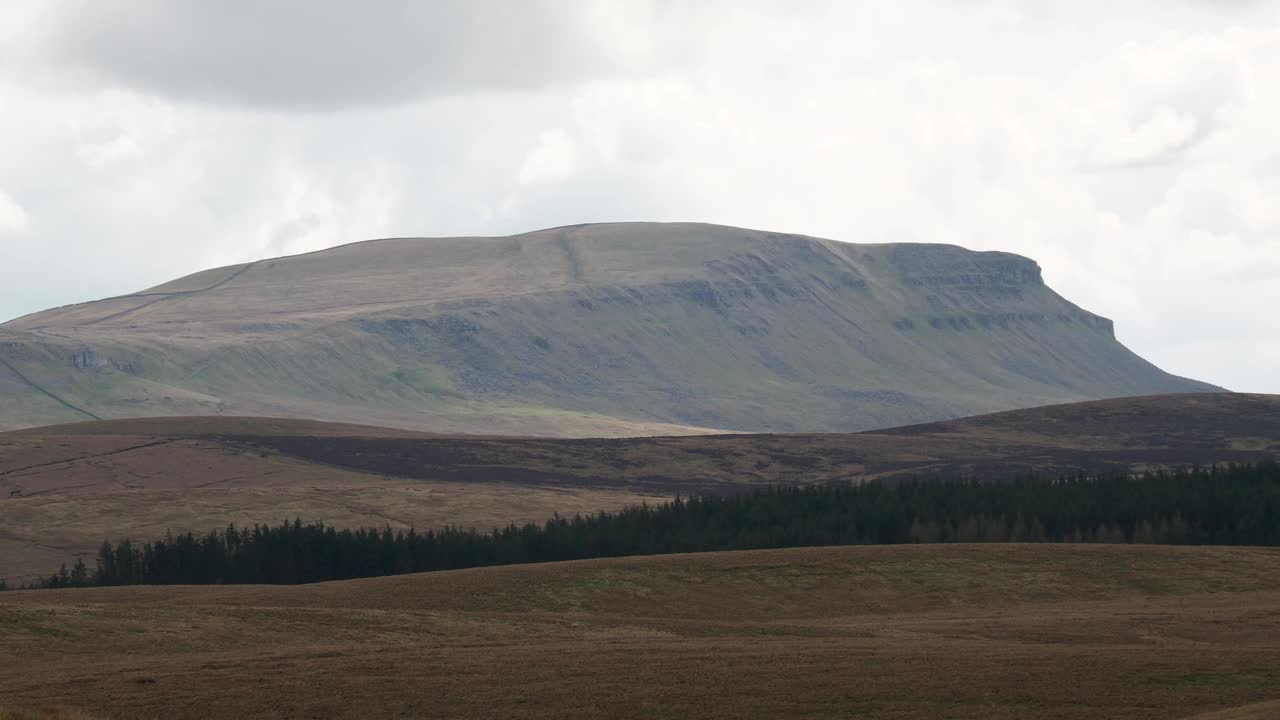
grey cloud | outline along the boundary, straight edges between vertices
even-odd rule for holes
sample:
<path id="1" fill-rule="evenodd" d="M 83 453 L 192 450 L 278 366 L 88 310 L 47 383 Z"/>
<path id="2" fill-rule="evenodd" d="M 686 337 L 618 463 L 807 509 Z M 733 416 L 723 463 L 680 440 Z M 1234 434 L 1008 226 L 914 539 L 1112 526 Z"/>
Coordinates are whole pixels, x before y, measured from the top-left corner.
<path id="1" fill-rule="evenodd" d="M 402 102 L 438 94 L 472 91 L 532 89 L 626 71 L 609 30 L 617 27 L 620 10 L 601 3 L 569 4 L 546 0 L 393 0 L 363 4 L 326 0 L 274 0 L 267 2 L 205 2 L 201 0 L 106 0 L 90 3 L 61 3 L 44 15 L 35 44 L 39 62 L 69 68 L 121 85 L 178 98 L 276 108 L 322 110 Z"/>
<path id="2" fill-rule="evenodd" d="M 696 56 L 700 42 L 696 26 L 716 25 L 748 12 L 774 17 L 820 17 L 831 0 L 704 0 L 686 5 L 665 0 L 383 0 L 364 4 L 329 0 L 278 0 L 215 2 L 200 0 L 97 0 L 91 3 L 51 0 L 39 4 L 22 39 L 37 66 L 72 70 L 95 85 L 114 84 L 178 99 L 286 110 L 330 110 L 403 103 L 434 96 L 473 92 L 531 90 L 629 74 L 652 74 Z M 1241 10 L 1256 7 L 1254 0 L 1180 0 L 1183 5 Z M 1014 6 L 1056 17 L 1064 12 L 1036 2 L 1019 0 Z M 975 9 L 991 6 L 991 0 L 965 0 Z"/>

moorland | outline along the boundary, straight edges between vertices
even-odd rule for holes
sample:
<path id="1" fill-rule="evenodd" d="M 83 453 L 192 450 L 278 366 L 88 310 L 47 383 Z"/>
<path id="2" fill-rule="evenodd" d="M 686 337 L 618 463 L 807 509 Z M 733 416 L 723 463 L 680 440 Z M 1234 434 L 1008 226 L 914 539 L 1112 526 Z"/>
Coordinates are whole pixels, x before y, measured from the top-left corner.
<path id="1" fill-rule="evenodd" d="M 1000 544 L 821 548 L 629 558 L 487 568 L 297 586 L 142 587 L 16 592 L 0 597 L 0 697 L 12 706 L 65 705 L 105 718 L 340 718 L 403 717 L 438 718 L 681 717 L 1059 719 L 1099 718 L 1245 720 L 1273 717 L 1280 678 L 1280 550 L 1255 548 Z"/>
<path id="2" fill-rule="evenodd" d="M 449 525 L 485 528 L 618 508 L 682 495 L 732 493 L 763 486 L 848 481 L 974 477 L 990 480 L 1032 475 L 1046 479 L 1081 474 L 1102 475 L 1195 465 L 1256 462 L 1280 455 L 1280 397 L 1259 395 L 1211 393 L 1128 398 L 1053 406 L 866 433 L 579 439 L 443 436 L 386 428 L 259 418 L 157 418 L 85 423 L 0 433 L 0 564 L 11 583 L 31 579 L 93 554 L 103 539 L 155 539 L 169 532 L 204 532 L 234 524 L 274 523 L 298 517 L 341 527 L 434 528 Z"/>

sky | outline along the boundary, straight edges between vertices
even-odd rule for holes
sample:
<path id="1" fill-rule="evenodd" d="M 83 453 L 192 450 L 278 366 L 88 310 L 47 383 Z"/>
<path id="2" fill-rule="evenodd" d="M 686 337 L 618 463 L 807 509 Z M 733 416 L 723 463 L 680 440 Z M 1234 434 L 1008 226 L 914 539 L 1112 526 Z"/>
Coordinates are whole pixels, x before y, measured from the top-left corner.
<path id="1" fill-rule="evenodd" d="M 0 321 L 49 307 L 139 290 L 205 268 L 385 236 L 497 235 L 584 222 L 632 220 L 711 222 L 861 242 L 935 242 L 1020 253 L 1039 261 L 1052 288 L 1090 311 L 1115 319 L 1119 340 L 1167 370 L 1245 392 L 1280 392 L 1280 3 L 1217 0 L 1007 1 L 631 0 L 240 1 L 0 0 Z"/>

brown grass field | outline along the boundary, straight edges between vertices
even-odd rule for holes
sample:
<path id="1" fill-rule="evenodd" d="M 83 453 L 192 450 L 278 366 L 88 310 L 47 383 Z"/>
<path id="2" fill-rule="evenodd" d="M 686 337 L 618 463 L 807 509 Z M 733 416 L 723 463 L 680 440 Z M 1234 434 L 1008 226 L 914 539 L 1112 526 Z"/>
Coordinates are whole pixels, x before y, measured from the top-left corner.
<path id="1" fill-rule="evenodd" d="M 490 568 L 302 586 L 149 587 L 17 592 L 0 595 L 0 699 L 0 718 L 26 707 L 59 705 L 101 718 L 652 718 L 1135 719 L 1258 720 L 1277 717 L 1280 698 L 1280 549 L 1073 545 L 937 545 L 807 549 L 618 559 Z"/>
<path id="2" fill-rule="evenodd" d="M 228 524 L 275 523 L 296 517 L 343 526 L 437 527 L 446 524 L 484 527 L 608 509 L 678 494 L 732 492 L 750 485 L 968 474 L 989 478 L 1031 473 L 1053 476 L 1083 472 L 1124 472 L 1154 467 L 1253 461 L 1280 456 L 1280 396 L 1201 394 L 1119 399 L 1054 406 L 867 433 L 823 435 L 745 435 L 611 439 L 558 439 L 431 435 L 395 429 L 294 420 L 222 417 L 156 418 L 86 423 L 0 433 L 0 576 L 19 583 L 95 551 L 102 539 L 161 537 L 167 530 L 205 532 Z"/>
<path id="3" fill-rule="evenodd" d="M 1206 713 L 1196 716 L 1191 720 L 1271 720 L 1280 717 L 1280 702 L 1265 702 L 1213 712 Z"/>
<path id="4" fill-rule="evenodd" d="M 9 708 L 0 707 L 0 720 L 98 720 L 92 716 L 72 708 L 57 706 L 40 706 L 36 707 Z"/>

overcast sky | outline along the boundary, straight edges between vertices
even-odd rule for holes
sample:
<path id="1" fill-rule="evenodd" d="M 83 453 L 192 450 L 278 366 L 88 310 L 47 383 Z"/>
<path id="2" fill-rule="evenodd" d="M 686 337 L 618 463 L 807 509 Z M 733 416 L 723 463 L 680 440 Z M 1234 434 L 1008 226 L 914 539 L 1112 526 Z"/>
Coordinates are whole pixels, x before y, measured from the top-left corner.
<path id="1" fill-rule="evenodd" d="M 1120 340 L 1168 370 L 1245 391 L 1280 392 L 1280 5 L 1268 2 L 956 0 L 930 2 L 589 0 L 440 0 L 425 2 L 0 0 L 0 321 L 51 306 L 133 291 L 203 268 L 383 236 L 505 234 L 564 224 L 618 220 L 694 220 L 809 234 L 854 242 L 925 241 L 1017 252 L 1039 260 L 1052 287 L 1087 309 L 1115 319 Z"/>

